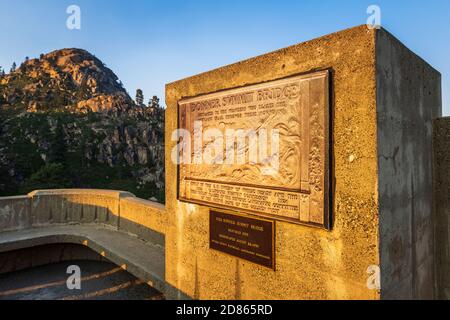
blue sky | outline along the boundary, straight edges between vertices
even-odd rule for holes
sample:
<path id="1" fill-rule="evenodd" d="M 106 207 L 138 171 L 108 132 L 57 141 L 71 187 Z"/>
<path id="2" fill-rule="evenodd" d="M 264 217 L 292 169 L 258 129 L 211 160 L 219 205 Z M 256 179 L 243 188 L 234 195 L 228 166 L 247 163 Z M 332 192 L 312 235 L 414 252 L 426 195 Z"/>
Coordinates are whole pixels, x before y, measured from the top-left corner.
<path id="1" fill-rule="evenodd" d="M 9 68 L 13 61 L 22 62 L 25 56 L 36 57 L 40 54 L 66 47 L 77 47 L 85 49 L 96 55 L 117 74 L 133 97 L 137 88 L 143 88 L 146 100 L 155 94 L 163 98 L 166 83 L 244 59 L 318 37 L 322 35 L 366 23 L 368 5 L 375 4 L 381 7 L 382 13 L 382 25 L 443 74 L 444 113 L 450 116 L 450 0 L 420 0 L 345 0 L 266 0 L 105 0 L 0 0 L 0 65 Z M 81 7 L 82 19 L 81 30 L 70 30 L 66 28 L 67 8 L 71 3 Z"/>

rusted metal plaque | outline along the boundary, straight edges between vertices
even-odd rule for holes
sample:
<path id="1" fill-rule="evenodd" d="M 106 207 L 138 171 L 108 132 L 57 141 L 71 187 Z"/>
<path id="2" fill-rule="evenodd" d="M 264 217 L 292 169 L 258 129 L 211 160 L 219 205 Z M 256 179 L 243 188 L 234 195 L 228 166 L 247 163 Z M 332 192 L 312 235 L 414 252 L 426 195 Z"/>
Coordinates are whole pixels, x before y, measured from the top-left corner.
<path id="1" fill-rule="evenodd" d="M 204 95 L 179 101 L 179 128 L 184 129 L 185 135 L 179 140 L 178 149 L 181 160 L 178 169 L 178 200 L 218 208 L 232 210 L 297 223 L 329 228 L 329 71 L 321 71 L 310 74 L 295 76 L 279 80 Z"/>
<path id="2" fill-rule="evenodd" d="M 211 211 L 210 214 L 210 248 L 272 269 L 275 269 L 275 255 L 274 251 L 275 235 L 275 225 L 273 221 L 261 219 L 256 219 L 244 216 Z"/>

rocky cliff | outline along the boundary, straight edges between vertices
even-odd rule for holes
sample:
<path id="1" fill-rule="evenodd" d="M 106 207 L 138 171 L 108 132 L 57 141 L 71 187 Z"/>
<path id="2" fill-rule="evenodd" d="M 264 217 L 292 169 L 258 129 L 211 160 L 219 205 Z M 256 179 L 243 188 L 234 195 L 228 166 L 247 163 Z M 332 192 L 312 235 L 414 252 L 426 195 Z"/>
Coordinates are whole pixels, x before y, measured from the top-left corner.
<path id="1" fill-rule="evenodd" d="M 147 105 L 137 105 L 130 97 L 115 74 L 96 57 L 84 50 L 76 49 L 64 49 L 41 55 L 39 59 L 28 59 L 10 73 L 0 77 L 0 196 L 27 192 L 39 188 L 68 188 L 72 187 L 118 189 L 130 191 L 141 197 L 163 200 L 164 178 L 164 109 L 160 107 L 156 97 Z"/>

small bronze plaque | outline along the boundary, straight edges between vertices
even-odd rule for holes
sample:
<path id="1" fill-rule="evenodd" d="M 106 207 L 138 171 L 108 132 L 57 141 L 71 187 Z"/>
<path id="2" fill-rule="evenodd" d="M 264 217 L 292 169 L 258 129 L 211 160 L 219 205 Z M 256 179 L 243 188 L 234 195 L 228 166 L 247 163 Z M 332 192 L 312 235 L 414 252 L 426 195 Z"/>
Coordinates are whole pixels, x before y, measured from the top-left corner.
<path id="1" fill-rule="evenodd" d="M 178 144 L 178 154 L 182 157 L 178 169 L 178 199 L 187 202 L 297 223 L 329 228 L 329 74 L 327 70 L 238 88 L 185 99 L 179 100 L 179 127 L 184 133 Z"/>
<path id="2" fill-rule="evenodd" d="M 275 226 L 274 221 L 260 219 L 256 219 L 244 216 L 211 211 L 210 216 L 210 248 L 263 266 L 268 268 L 275 269 Z"/>

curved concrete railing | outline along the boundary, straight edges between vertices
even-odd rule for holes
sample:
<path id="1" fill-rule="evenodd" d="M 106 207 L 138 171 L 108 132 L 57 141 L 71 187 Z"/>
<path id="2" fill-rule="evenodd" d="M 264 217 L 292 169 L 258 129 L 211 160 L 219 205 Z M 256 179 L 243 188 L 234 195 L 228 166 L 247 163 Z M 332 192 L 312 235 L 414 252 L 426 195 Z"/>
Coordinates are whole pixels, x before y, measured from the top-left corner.
<path id="1" fill-rule="evenodd" d="M 164 205 L 136 198 L 133 194 L 121 191 L 99 190 L 67 189 L 69 190 L 47 190 L 35 191 L 25 196 L 8 197 L 0 198 L 0 252 L 22 249 L 35 246 L 59 243 L 68 243 L 85 245 L 118 265 L 126 265 L 128 271 L 137 277 L 149 283 L 168 297 L 184 298 L 181 294 L 165 282 L 165 246 L 164 229 L 166 216 Z"/>
<path id="2" fill-rule="evenodd" d="M 157 203 L 136 198 L 133 194 L 121 191 L 76 189 L 68 189 L 66 190 L 44 190 L 32 192 L 26 196 L 6 197 L 0 199 L 0 232 L 21 230 L 36 227 L 40 227 L 52 225 L 77 224 L 97 224 L 109 226 L 128 233 L 136 235 L 144 240 L 156 241 L 153 235 L 145 230 L 152 230 L 164 234 L 163 226 L 165 207 Z"/>

